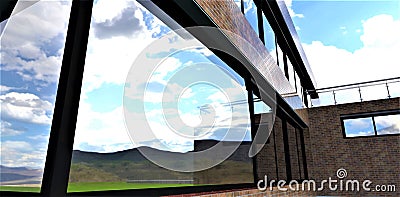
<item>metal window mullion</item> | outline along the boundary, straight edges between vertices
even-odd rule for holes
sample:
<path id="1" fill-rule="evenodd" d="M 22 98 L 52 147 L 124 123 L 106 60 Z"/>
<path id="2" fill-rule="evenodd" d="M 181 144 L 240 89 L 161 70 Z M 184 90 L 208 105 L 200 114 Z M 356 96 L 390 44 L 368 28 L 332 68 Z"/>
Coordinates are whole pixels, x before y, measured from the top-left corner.
<path id="1" fill-rule="evenodd" d="M 295 129 L 295 133 L 296 141 L 295 140 L 296 144 L 296 149 L 298 164 L 300 178 L 300 180 L 302 176 L 301 174 L 302 170 L 301 172 L 300 157 L 298 145 L 298 139 L 297 130 L 299 129 L 295 128 L 293 129 Z"/>
<path id="2" fill-rule="evenodd" d="M 248 103 L 250 119 L 251 127 L 251 133 L 252 141 L 254 140 L 257 130 L 255 127 L 255 119 L 254 106 L 253 89 L 253 85 L 250 78 L 249 80 L 246 80 L 245 85 L 247 90 L 248 96 Z M 258 156 L 253 156 L 252 160 L 253 162 L 253 173 L 254 183 L 256 183 L 258 182 L 257 157 Z M 252 149 L 252 146 L 249 148 Z"/>
<path id="3" fill-rule="evenodd" d="M 291 170 L 290 155 L 289 142 L 288 135 L 287 120 L 283 119 L 282 120 L 282 131 L 283 135 L 284 151 L 285 156 L 286 172 L 286 177 L 288 182 L 292 180 L 292 174 Z"/>
<path id="4" fill-rule="evenodd" d="M 93 0 L 74 0 L 72 3 L 62 63 L 54 111 L 44 171 L 41 190 L 42 196 L 65 196 L 67 190 L 70 166 L 71 162 L 77 116 L 78 112 L 80 96 L 86 53 L 90 24 L 93 4 Z"/>
<path id="5" fill-rule="evenodd" d="M 244 0 L 241 0 L 241 11 L 243 15 L 244 13 Z"/>
<path id="6" fill-rule="evenodd" d="M 372 118 L 374 130 L 375 136 L 379 135 L 377 133 L 376 124 L 374 116 L 370 117 Z"/>
<path id="7" fill-rule="evenodd" d="M 308 178 L 308 175 L 307 160 L 305 146 L 304 134 L 304 130 L 300 128 L 299 130 L 300 138 L 301 148 L 303 159 L 303 163 L 304 179 L 307 180 L 308 180 L 309 176 Z"/>
<path id="8" fill-rule="evenodd" d="M 262 15 L 263 15 L 262 11 L 261 6 L 257 6 L 257 13 L 258 29 L 259 37 L 260 39 L 263 43 L 265 45 L 264 33 L 263 20 Z M 261 1 L 260 3 L 262 3 Z"/>
<path id="9" fill-rule="evenodd" d="M 288 65 L 286 52 L 283 52 L 283 56 L 284 70 L 285 78 L 286 76 L 287 80 L 289 80 L 289 76 Z"/>
<path id="10" fill-rule="evenodd" d="M 276 173 L 276 179 L 279 180 L 279 174 L 278 163 L 277 152 L 276 141 L 275 128 L 273 128 L 273 129 L 272 133 L 273 131 L 274 145 L 274 153 L 275 153 L 274 157 L 275 161 Z"/>

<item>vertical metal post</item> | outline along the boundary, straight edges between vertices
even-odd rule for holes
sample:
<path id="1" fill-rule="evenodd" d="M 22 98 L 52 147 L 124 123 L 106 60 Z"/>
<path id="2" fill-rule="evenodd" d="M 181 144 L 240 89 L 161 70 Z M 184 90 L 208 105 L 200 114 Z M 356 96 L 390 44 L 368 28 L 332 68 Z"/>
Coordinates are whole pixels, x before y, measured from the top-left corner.
<path id="1" fill-rule="evenodd" d="M 288 67 L 287 56 L 286 52 L 283 52 L 283 56 L 284 70 L 285 76 L 287 79 L 288 81 L 289 79 L 289 74 Z"/>
<path id="2" fill-rule="evenodd" d="M 288 137 L 287 120 L 283 119 L 282 120 L 282 128 L 283 138 L 284 148 L 285 158 L 286 168 L 287 180 L 288 182 L 292 180 L 291 164 L 290 159 L 289 139 Z"/>
<path id="3" fill-rule="evenodd" d="M 245 83 L 248 94 L 248 102 L 250 118 L 251 128 L 251 134 L 252 140 L 254 140 L 257 130 L 255 127 L 255 121 L 254 106 L 253 89 L 253 85 L 251 81 L 248 77 Z M 254 183 L 257 183 L 259 178 L 258 176 L 257 161 L 257 156 L 255 156 L 252 158 L 253 164 L 253 173 Z"/>
<path id="4" fill-rule="evenodd" d="M 389 100 L 391 98 L 388 85 L 388 82 L 386 80 L 386 87 L 388 95 Z"/>
<path id="5" fill-rule="evenodd" d="M 293 70 L 293 74 L 295 85 L 296 93 L 297 91 L 297 85 L 296 72 L 294 68 Z"/>
<path id="6" fill-rule="evenodd" d="M 241 11 L 244 15 L 244 0 L 241 0 Z"/>
<path id="7" fill-rule="evenodd" d="M 272 133 L 273 131 L 274 145 L 274 157 L 275 161 L 276 173 L 276 179 L 279 180 L 279 176 L 278 161 L 277 154 L 276 139 L 275 130 L 277 129 L 273 128 L 273 129 Z"/>
<path id="8" fill-rule="evenodd" d="M 72 152 L 79 104 L 83 73 L 85 62 L 87 45 L 93 4 L 93 0 L 74 0 L 72 4 L 67 33 L 60 75 L 53 117 L 43 177 L 41 192 L 42 196 L 65 196 L 67 191 Z"/>
<path id="9" fill-rule="evenodd" d="M 278 68 L 279 66 L 279 61 L 278 46 L 277 37 L 275 34 L 275 43 L 276 53 L 276 57 Z"/>
<path id="10" fill-rule="evenodd" d="M 377 132 L 376 124 L 374 116 L 372 116 L 373 125 L 374 129 L 374 133 L 376 137 L 378 135 Z"/>
<path id="11" fill-rule="evenodd" d="M 309 176 L 308 178 L 308 175 L 307 160 L 305 146 L 304 134 L 304 130 L 300 128 L 299 129 L 300 137 L 301 147 L 303 159 L 303 163 L 304 179 L 307 180 L 308 180 Z"/>
<path id="12" fill-rule="evenodd" d="M 295 128 L 295 135 L 296 141 L 295 139 L 296 145 L 296 150 L 298 163 L 298 167 L 300 179 L 301 179 L 302 175 L 302 172 L 300 162 L 300 156 L 299 149 L 298 145 L 299 147 L 298 141 L 298 137 L 297 133 L 298 135 L 297 130 L 298 130 L 295 126 L 294 130 Z"/>
<path id="13" fill-rule="evenodd" d="M 261 4 L 262 6 L 262 1 L 259 2 L 261 3 L 257 6 L 257 17 L 258 25 L 259 37 L 261 41 L 265 44 L 264 33 L 263 22 L 262 13 L 263 15 L 262 10 L 261 8 L 262 8 Z"/>
<path id="14" fill-rule="evenodd" d="M 307 91 L 305 90 L 303 90 L 304 104 L 305 104 L 307 108 L 309 108 L 308 97 Z"/>
<path id="15" fill-rule="evenodd" d="M 361 89 L 359 85 L 358 87 L 360 99 L 361 102 L 363 102 L 362 96 L 361 93 Z"/>
<path id="16" fill-rule="evenodd" d="M 335 93 L 334 89 L 332 92 L 333 92 L 334 102 L 335 106 L 337 103 Z"/>

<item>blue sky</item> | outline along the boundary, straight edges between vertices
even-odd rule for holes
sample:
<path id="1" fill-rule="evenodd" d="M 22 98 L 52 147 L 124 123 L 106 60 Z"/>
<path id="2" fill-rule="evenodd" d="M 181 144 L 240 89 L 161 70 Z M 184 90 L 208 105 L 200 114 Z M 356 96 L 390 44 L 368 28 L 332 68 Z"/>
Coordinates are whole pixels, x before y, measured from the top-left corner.
<path id="1" fill-rule="evenodd" d="M 58 78 L 69 11 L 69 3 L 41 1 L 10 19 L 1 38 L 1 57 L 1 165 L 43 168 Z M 127 74 L 137 55 L 147 46 L 170 30 L 164 24 L 139 5 L 132 2 L 98 0 L 94 7 L 77 126 L 74 149 L 103 152 L 111 152 L 143 145 L 159 148 L 160 142 L 149 139 L 133 145 L 126 130 L 123 114 L 123 96 Z M 319 87 L 343 84 L 399 76 L 398 65 L 393 64 L 399 62 L 400 40 L 399 2 L 365 1 L 286 1 Z M 148 119 L 167 150 L 184 152 L 192 149 L 192 140 L 185 140 L 165 131 L 167 126 L 159 120 L 162 89 L 173 74 L 186 66 L 204 62 L 215 63 L 215 57 L 208 50 L 190 50 L 177 53 L 164 60 L 150 81 L 144 100 Z M 220 125 L 228 124 L 226 115 L 235 116 L 238 126 L 247 123 L 248 117 L 243 113 L 235 114 L 222 104 L 228 101 L 225 95 L 216 89 L 206 85 L 197 85 L 190 88 L 180 87 L 178 83 L 175 89 L 183 91 L 183 99 L 179 101 L 180 114 L 186 123 L 193 126 L 200 122 L 198 107 L 210 103 L 221 112 L 217 119 L 220 126 L 204 137 L 211 139 L 219 139 L 226 134 L 226 128 Z M 221 88 L 234 92 L 239 101 L 243 96 L 243 81 L 225 66 L 220 64 L 220 68 L 225 70 L 230 84 Z M 148 56 L 159 60 L 166 51 L 156 51 Z M 246 106 L 235 106 L 244 111 Z M 247 132 L 244 139 L 250 139 Z M 51 12 L 43 11 L 52 8 Z M 272 50 L 274 46 L 266 46 Z M 128 29 L 125 24 L 131 24 Z M 249 17 L 251 23 L 255 22 Z"/>

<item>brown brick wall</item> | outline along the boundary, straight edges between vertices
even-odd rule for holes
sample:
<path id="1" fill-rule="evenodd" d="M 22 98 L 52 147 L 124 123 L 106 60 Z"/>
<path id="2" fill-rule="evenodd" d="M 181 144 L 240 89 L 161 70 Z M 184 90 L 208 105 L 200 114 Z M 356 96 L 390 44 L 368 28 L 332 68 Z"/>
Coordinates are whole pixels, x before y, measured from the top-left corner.
<path id="1" fill-rule="evenodd" d="M 336 178 L 336 172 L 339 168 L 343 168 L 347 170 L 348 175 L 347 179 L 370 180 L 375 184 L 396 184 L 397 193 L 367 192 L 360 192 L 355 194 L 360 195 L 383 195 L 400 196 L 400 136 L 386 136 L 350 139 L 344 139 L 341 126 L 340 115 L 378 111 L 396 109 L 400 109 L 400 98 L 388 99 L 331 106 L 317 107 L 308 109 L 309 125 L 309 136 L 307 136 L 305 142 L 309 155 L 307 158 L 310 178 L 320 181 L 329 177 Z M 320 195 L 343 195 L 352 194 L 347 192 L 340 193 L 327 191 L 325 189 Z"/>
<path id="2" fill-rule="evenodd" d="M 168 197 L 190 197 L 194 196 L 207 197 L 233 197 L 238 196 L 255 197 L 259 197 L 272 196 L 276 197 L 285 196 L 289 197 L 308 196 L 316 196 L 315 192 L 307 191 L 290 191 L 287 186 L 285 186 L 281 188 L 285 188 L 289 191 L 281 191 L 276 188 L 274 188 L 271 190 L 268 189 L 264 191 L 261 191 L 257 189 L 240 189 L 228 191 L 216 191 L 210 192 L 194 193 L 190 194 L 174 195 Z"/>

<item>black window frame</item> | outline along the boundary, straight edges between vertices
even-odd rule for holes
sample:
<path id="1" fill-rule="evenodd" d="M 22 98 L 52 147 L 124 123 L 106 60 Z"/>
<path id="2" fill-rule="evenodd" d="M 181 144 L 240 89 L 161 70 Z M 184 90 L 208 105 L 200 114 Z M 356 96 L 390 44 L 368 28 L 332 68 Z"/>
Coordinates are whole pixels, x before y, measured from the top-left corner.
<path id="1" fill-rule="evenodd" d="M 391 115 L 400 115 L 400 109 L 395 109 L 393 110 L 377 111 L 361 113 L 345 114 L 340 115 L 341 126 L 342 134 L 344 139 L 351 139 L 364 138 L 377 137 L 396 136 L 400 136 L 400 133 L 388 134 L 378 134 L 376 127 L 375 118 L 375 117 Z M 346 130 L 344 122 L 346 120 L 356 119 L 360 119 L 361 118 L 371 118 L 374 132 L 374 135 L 360 136 L 356 136 L 350 137 L 346 135 Z"/>
<path id="2" fill-rule="evenodd" d="M 253 175 L 255 179 L 254 183 L 215 185 L 176 187 L 140 189 L 114 190 L 86 192 L 77 192 L 67 193 L 67 191 L 72 154 L 76 123 L 78 113 L 80 96 L 87 48 L 92 12 L 94 0 L 73 0 L 72 2 L 66 39 L 54 110 L 48 147 L 46 157 L 43 179 L 39 193 L 33 192 L 0 191 L 1 196 L 127 196 L 138 195 L 153 196 L 183 194 L 237 189 L 256 188 L 257 176 L 257 169 L 255 165 L 253 168 Z M 288 122 L 292 122 L 300 129 L 302 152 L 305 153 L 304 140 L 302 129 L 308 126 L 297 116 L 293 116 L 294 112 L 280 96 L 276 104 L 280 107 L 277 110 L 277 116 Z M 248 81 L 247 85 L 251 84 L 255 85 L 246 72 L 242 72 L 244 78 Z M 307 169 L 307 165 L 304 165 L 305 175 L 306 180 L 308 176 Z M 253 100 L 249 100 L 250 110 L 254 108 L 253 104 Z M 252 122 L 254 125 L 254 114 L 251 114 Z M 261 12 L 265 15 L 264 5 Z M 306 159 L 304 154 L 304 164 L 306 164 Z M 253 161 L 253 165 L 258 164 Z"/>

